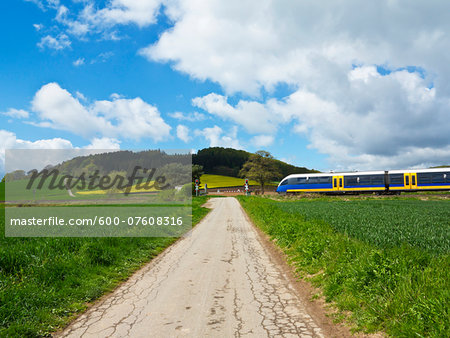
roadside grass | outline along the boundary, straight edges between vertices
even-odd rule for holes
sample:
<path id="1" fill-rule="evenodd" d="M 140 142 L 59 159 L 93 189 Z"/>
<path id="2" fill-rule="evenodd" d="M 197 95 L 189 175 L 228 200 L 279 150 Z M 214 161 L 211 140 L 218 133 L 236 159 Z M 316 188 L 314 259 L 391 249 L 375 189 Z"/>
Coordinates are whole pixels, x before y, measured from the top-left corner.
<path id="1" fill-rule="evenodd" d="M 335 201 L 323 199 L 281 202 L 265 198 L 240 196 L 239 200 L 256 225 L 268 234 L 287 254 L 291 263 L 302 277 L 310 281 L 321 290 L 326 301 L 333 302 L 341 312 L 336 318 L 345 317 L 355 325 L 354 330 L 369 332 L 383 331 L 392 336 L 406 337 L 411 336 L 450 337 L 450 279 L 449 275 L 450 257 L 450 201 L 425 201 L 405 199 Z"/>
<path id="2" fill-rule="evenodd" d="M 120 283 L 127 279 L 131 274 L 153 258 L 176 240 L 176 238 L 4 238 L 4 205 L 0 210 L 0 336 L 27 336 L 32 337 L 47 336 L 68 324 L 73 317 L 86 309 L 90 303 L 112 290 Z M 210 210 L 200 206 L 207 201 L 207 197 L 192 198 L 193 225 L 199 222 Z"/>

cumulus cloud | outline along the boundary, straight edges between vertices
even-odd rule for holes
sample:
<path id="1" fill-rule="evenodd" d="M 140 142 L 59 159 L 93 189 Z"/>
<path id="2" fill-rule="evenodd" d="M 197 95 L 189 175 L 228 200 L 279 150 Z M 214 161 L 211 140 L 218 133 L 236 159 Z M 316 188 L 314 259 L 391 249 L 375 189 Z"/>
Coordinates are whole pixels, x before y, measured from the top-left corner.
<path id="1" fill-rule="evenodd" d="M 186 121 L 191 122 L 201 121 L 206 119 L 206 117 L 205 115 L 198 112 L 189 113 L 175 112 L 173 113 L 169 113 L 168 115 L 173 118 L 178 120 L 182 120 Z"/>
<path id="2" fill-rule="evenodd" d="M 237 138 L 237 127 L 233 127 L 228 133 L 224 133 L 224 131 L 219 126 L 215 125 L 214 127 L 209 128 L 205 128 L 201 130 L 195 130 L 195 136 L 203 136 L 209 143 L 209 147 L 229 147 L 237 149 L 243 149 L 239 142 Z"/>
<path id="3" fill-rule="evenodd" d="M 240 101 L 235 107 L 226 102 L 225 97 L 214 94 L 213 105 L 201 104 L 203 108 L 212 112 L 217 111 L 217 107 L 221 107 L 222 114 L 217 114 L 225 119 L 232 117 L 234 121 L 246 128 L 248 121 L 241 116 L 250 116 L 255 129 L 248 131 L 262 132 L 267 124 L 273 131 L 281 124 L 294 123 L 293 131 L 307 137 L 311 141 L 309 146 L 328 156 L 333 167 L 339 169 L 390 169 L 414 166 L 418 164 L 429 165 L 446 164 L 450 157 L 449 148 L 450 141 L 448 113 L 450 106 L 450 99 L 436 97 L 436 88 L 429 88 L 425 80 L 416 72 L 411 73 L 405 70 L 394 71 L 383 76 L 373 67 L 359 67 L 347 72 L 346 99 L 332 100 L 301 88 L 281 100 L 271 99 L 263 104 L 255 102 L 265 114 L 255 114 L 251 108 L 248 112 Z M 250 141 L 256 145 L 269 145 L 273 140 L 272 135 L 257 135 Z M 194 102 L 210 101 L 200 98 Z"/>
<path id="4" fill-rule="evenodd" d="M 271 133 L 275 132 L 274 126 L 276 123 L 277 116 L 273 115 L 268 106 L 257 102 L 252 101 L 240 100 L 238 104 L 234 107 L 227 103 L 227 97 L 215 93 L 211 93 L 203 97 L 197 97 L 192 100 L 192 104 L 197 107 L 201 108 L 213 115 L 217 116 L 223 119 L 232 121 L 241 125 L 251 133 Z"/>
<path id="5" fill-rule="evenodd" d="M 0 130 L 0 173 L 5 173 L 5 150 L 8 149 L 68 149 L 73 148 L 72 143 L 69 141 L 61 138 L 45 139 L 35 141 L 31 141 L 25 140 L 18 138 L 15 133 L 5 130 Z M 33 168 L 27 168 L 29 170 Z M 13 170 L 16 168 L 12 168 Z"/>
<path id="6" fill-rule="evenodd" d="M 282 124 L 310 140 L 310 147 L 328 155 L 331 167 L 363 169 L 404 167 L 419 164 L 440 164 L 448 162 L 447 150 L 450 143 L 450 122 L 448 116 L 450 97 L 450 56 L 447 51 L 450 40 L 450 23 L 443 13 L 450 11 L 450 2 L 439 1 L 430 6 L 424 2 L 380 1 L 367 4 L 352 0 L 344 2 L 327 1 L 323 2 L 300 1 L 287 3 L 269 0 L 241 2 L 213 0 L 206 3 L 181 0 L 174 0 L 167 3 L 165 12 L 174 23 L 173 27 L 165 31 L 156 42 L 142 49 L 140 53 L 151 61 L 168 62 L 175 69 L 196 79 L 213 81 L 221 85 L 227 96 L 216 93 L 193 99 L 193 105 L 215 116 L 242 126 L 251 134 L 274 135 L 276 128 Z M 272 96 L 279 83 L 294 89 L 292 93 L 282 98 Z M 247 95 L 258 99 L 241 99 L 237 104 L 235 94 Z"/>
<path id="7" fill-rule="evenodd" d="M 145 102 L 140 98 L 128 99 L 116 97 L 111 100 L 104 100 L 96 101 L 89 105 L 84 105 L 76 98 L 56 83 L 45 84 L 36 94 L 32 102 L 32 108 L 41 120 L 35 125 L 68 131 L 74 134 L 90 139 L 97 137 L 121 138 L 138 140 L 144 138 L 149 138 L 156 142 L 164 140 L 169 136 L 171 127 L 163 120 L 157 108 Z"/>
<path id="8" fill-rule="evenodd" d="M 18 138 L 15 133 L 5 130 L 0 130 L 0 173 L 9 172 L 20 169 L 24 170 L 41 169 L 50 164 L 54 165 L 74 157 L 79 156 L 93 154 L 110 150 L 116 150 L 120 149 L 120 142 L 114 139 L 106 138 L 94 138 L 89 145 L 81 148 L 75 146 L 68 140 L 60 138 L 46 139 L 31 141 Z M 5 163 L 6 151 L 9 151 L 8 162 L 5 169 Z"/>
<path id="9" fill-rule="evenodd" d="M 48 35 L 47 34 L 44 38 L 43 36 L 40 41 L 40 42 L 36 45 L 42 49 L 49 48 L 49 49 L 60 50 L 70 47 L 71 43 L 71 42 L 66 34 L 62 33 L 60 34 L 59 34 L 55 37 Z"/>
<path id="10" fill-rule="evenodd" d="M 251 141 L 252 144 L 257 147 L 266 147 L 271 145 L 274 141 L 274 136 L 270 135 L 257 135 L 252 138 Z"/>
<path id="11" fill-rule="evenodd" d="M 186 143 L 189 142 L 190 138 L 189 133 L 189 128 L 186 126 L 182 125 L 178 125 L 176 131 L 177 133 L 177 137 L 181 140 Z"/>
<path id="12" fill-rule="evenodd" d="M 84 149 L 88 149 L 109 150 L 115 150 L 120 149 L 120 141 L 116 139 L 112 138 L 102 137 L 104 138 L 95 138 L 91 140 L 91 144 L 87 145 L 89 146 L 84 147 Z"/>
<path id="13" fill-rule="evenodd" d="M 24 118 L 28 118 L 29 116 L 29 112 L 22 109 L 17 109 L 11 108 L 7 111 L 2 113 L 3 115 L 15 118 L 23 119 Z"/>

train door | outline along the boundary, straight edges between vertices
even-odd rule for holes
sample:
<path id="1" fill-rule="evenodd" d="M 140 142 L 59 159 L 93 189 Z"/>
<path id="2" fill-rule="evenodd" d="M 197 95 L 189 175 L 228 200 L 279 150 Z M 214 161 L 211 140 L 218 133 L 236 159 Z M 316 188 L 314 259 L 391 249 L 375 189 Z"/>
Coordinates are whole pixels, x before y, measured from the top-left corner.
<path id="1" fill-rule="evenodd" d="M 418 174 L 414 173 L 409 174 L 411 175 L 411 189 L 412 189 L 416 190 L 417 188 L 417 175 Z"/>
<path id="2" fill-rule="evenodd" d="M 333 176 L 333 190 L 335 191 L 339 191 L 343 190 L 343 184 L 344 180 L 343 176 Z"/>
<path id="3" fill-rule="evenodd" d="M 417 189 L 417 174 L 415 173 L 405 173 L 404 176 L 404 183 L 405 189 L 413 189 L 413 190 Z"/>

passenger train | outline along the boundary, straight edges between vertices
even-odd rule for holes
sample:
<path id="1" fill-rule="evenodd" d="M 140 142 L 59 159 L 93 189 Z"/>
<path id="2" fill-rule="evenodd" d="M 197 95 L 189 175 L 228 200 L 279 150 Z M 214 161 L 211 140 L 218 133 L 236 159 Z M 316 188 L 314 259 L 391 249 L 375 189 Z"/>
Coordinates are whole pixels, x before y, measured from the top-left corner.
<path id="1" fill-rule="evenodd" d="M 276 191 L 280 194 L 306 192 L 337 194 L 360 193 L 398 194 L 402 192 L 450 190 L 450 168 L 436 168 L 432 169 L 408 170 L 377 171 L 357 172 L 329 173 L 307 174 L 295 174 L 285 177 L 279 184 Z"/>

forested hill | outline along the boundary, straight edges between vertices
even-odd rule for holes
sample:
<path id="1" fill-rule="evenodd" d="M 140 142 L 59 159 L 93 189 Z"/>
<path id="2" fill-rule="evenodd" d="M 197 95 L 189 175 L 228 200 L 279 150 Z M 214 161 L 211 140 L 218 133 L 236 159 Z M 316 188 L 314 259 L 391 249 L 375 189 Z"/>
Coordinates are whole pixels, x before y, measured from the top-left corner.
<path id="1" fill-rule="evenodd" d="M 190 154 L 168 154 L 160 150 L 148 150 L 146 151 L 135 152 L 129 151 L 117 151 L 78 157 L 62 163 L 55 168 L 58 169 L 62 172 L 68 172 L 74 174 L 78 172 L 90 172 L 95 169 L 100 171 L 100 174 L 106 174 L 114 171 L 119 172 L 126 172 L 131 175 L 135 167 L 139 166 L 143 168 L 161 168 L 168 164 L 175 163 L 186 165 L 191 165 Z"/>
<path id="2" fill-rule="evenodd" d="M 205 173 L 238 177 L 238 174 L 243 165 L 248 159 L 251 153 L 242 150 L 238 150 L 230 148 L 215 147 L 211 147 L 200 150 L 197 154 L 194 154 L 192 160 L 194 164 L 202 165 Z M 283 177 L 291 174 L 302 173 L 317 172 L 317 171 L 308 169 L 304 167 L 297 167 L 278 160 L 273 159 L 274 163 L 279 169 L 279 171 Z"/>
<path id="3" fill-rule="evenodd" d="M 191 159 L 189 154 L 167 154 L 163 151 L 157 150 L 149 150 L 140 152 L 124 151 L 117 151 L 77 157 L 59 164 L 54 167 L 49 166 L 48 169 L 54 168 L 65 174 L 65 173 L 77 176 L 84 172 L 90 174 L 99 169 L 99 175 L 109 174 L 112 172 L 117 172 L 131 174 L 136 166 L 144 168 L 157 168 L 163 170 L 174 163 L 185 165 L 191 165 Z M 238 177 L 240 170 L 251 154 L 245 151 L 230 148 L 213 147 L 200 150 L 197 154 L 192 155 L 192 164 L 198 164 L 203 166 L 203 169 L 206 174 L 214 174 Z M 273 160 L 282 177 L 296 173 L 300 173 L 317 172 L 303 167 L 297 167 L 278 160 Z M 12 173 L 7 174 L 8 179 L 13 180 L 25 178 L 27 174 L 23 171 L 19 170 Z"/>

